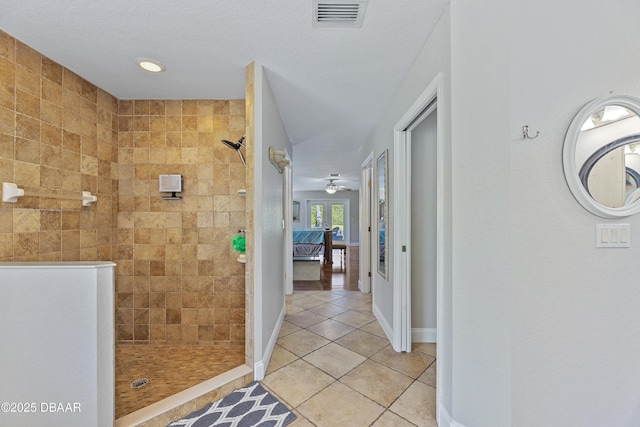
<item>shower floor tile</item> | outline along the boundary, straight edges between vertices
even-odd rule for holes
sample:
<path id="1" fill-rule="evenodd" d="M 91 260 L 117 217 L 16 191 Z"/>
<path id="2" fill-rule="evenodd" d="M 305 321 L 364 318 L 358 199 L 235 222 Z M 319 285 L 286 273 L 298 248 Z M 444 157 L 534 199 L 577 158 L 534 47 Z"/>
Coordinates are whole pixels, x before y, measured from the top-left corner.
<path id="1" fill-rule="evenodd" d="M 162 343 L 158 344 L 116 344 L 116 419 L 126 415 L 241 365 L 245 362 L 245 344 L 206 345 Z M 135 389 L 131 387 L 132 382 L 144 378 L 148 379 L 148 383 L 142 387 Z"/>

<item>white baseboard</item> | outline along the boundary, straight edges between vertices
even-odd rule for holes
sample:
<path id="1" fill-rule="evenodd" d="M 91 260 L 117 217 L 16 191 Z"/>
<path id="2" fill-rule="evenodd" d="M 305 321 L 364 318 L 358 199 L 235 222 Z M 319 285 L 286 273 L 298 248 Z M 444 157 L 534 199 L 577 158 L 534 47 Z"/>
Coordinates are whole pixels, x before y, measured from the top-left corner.
<path id="1" fill-rule="evenodd" d="M 393 342 L 393 331 L 392 327 L 388 324 L 386 320 L 377 306 L 373 303 L 372 308 L 373 313 L 384 332 L 390 342 Z"/>
<path id="2" fill-rule="evenodd" d="M 254 380 L 257 381 L 264 379 L 265 374 L 265 370 L 263 361 L 262 360 L 260 361 L 255 363 L 254 366 Z"/>
<path id="3" fill-rule="evenodd" d="M 284 304 L 277 321 L 273 332 L 272 333 L 267 346 L 263 355 L 263 359 L 254 363 L 254 380 L 257 381 L 264 379 L 269 362 L 276 344 L 277 340 L 285 315 L 286 310 L 286 306 Z"/>
<path id="4" fill-rule="evenodd" d="M 437 328 L 412 328 L 411 332 L 412 342 L 423 343 L 437 343 Z"/>
<path id="5" fill-rule="evenodd" d="M 452 418 L 444 406 L 440 404 L 438 410 L 438 418 L 437 422 L 439 427 L 465 427 L 459 423 L 452 419 Z"/>

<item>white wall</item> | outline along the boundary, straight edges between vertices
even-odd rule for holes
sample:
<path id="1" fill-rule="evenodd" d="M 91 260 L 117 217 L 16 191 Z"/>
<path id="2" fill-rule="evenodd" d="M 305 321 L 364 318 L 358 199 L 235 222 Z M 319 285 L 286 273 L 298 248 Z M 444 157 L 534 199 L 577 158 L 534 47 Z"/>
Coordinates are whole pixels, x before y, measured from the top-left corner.
<path id="1" fill-rule="evenodd" d="M 283 177 L 268 160 L 268 147 L 272 146 L 277 149 L 285 149 L 291 154 L 292 149 L 267 79 L 263 67 L 255 63 L 255 105 L 254 109 L 255 119 L 255 141 L 254 178 L 255 182 L 254 221 L 256 233 L 256 247 L 261 254 L 256 254 L 255 277 L 255 312 L 254 339 L 255 363 L 259 369 L 266 370 L 279 328 L 284 306 L 284 244 L 285 236 L 282 228 L 284 191 Z"/>
<path id="2" fill-rule="evenodd" d="M 480 2 L 453 0 L 451 6 L 451 105 L 453 236 L 452 272 L 453 337 L 452 418 L 466 427 L 494 427 L 521 426 L 511 421 L 511 284 L 509 280 L 509 258 L 512 250 L 509 225 L 511 220 L 510 201 L 510 138 L 508 122 L 510 118 L 509 91 L 509 39 L 514 35 L 507 33 L 510 5 L 506 0 L 487 0 Z M 529 118 L 519 126 L 530 124 L 537 130 L 537 124 Z M 552 15 L 552 8 L 545 12 Z M 546 422 L 538 425 L 547 427 Z M 543 20 L 540 25 L 547 27 Z"/>
<path id="3" fill-rule="evenodd" d="M 394 189 L 393 174 L 393 153 L 394 127 L 419 96 L 429 85 L 440 72 L 443 76 L 443 89 L 439 101 L 441 106 L 438 113 L 442 115 L 443 127 L 439 129 L 445 142 L 445 163 L 451 163 L 450 136 L 450 14 L 448 8 L 442 16 L 415 60 L 380 120 L 372 136 L 370 143 L 361 150 L 363 162 L 369 153 L 373 152 L 375 160 L 385 149 L 389 150 L 388 167 L 388 176 L 390 188 Z M 392 279 L 395 266 L 390 241 L 387 251 L 391 273 L 389 282 L 385 280 L 374 270 L 372 279 L 374 307 L 379 316 L 378 320 L 393 326 L 394 284 Z M 450 385 L 452 381 L 452 373 L 450 364 L 443 364 L 442 375 L 442 387 L 438 392 L 442 397 L 441 403 L 448 413 L 452 413 L 452 397 Z M 444 170 L 444 235 L 451 237 L 451 181 L 450 170 Z M 442 323 L 438 326 L 449 333 L 452 329 L 451 318 L 451 288 L 447 287 L 441 296 L 443 304 Z M 446 239 L 444 256 L 444 282 L 451 283 L 451 240 Z M 450 338 L 448 344 L 439 345 L 439 349 L 448 361 L 453 357 Z M 389 229 L 393 229 L 394 213 L 391 209 Z M 389 207 L 393 207 L 393 189 L 390 193 Z M 395 238 L 390 234 L 390 240 Z"/>
<path id="4" fill-rule="evenodd" d="M 640 341 L 636 336 L 640 326 L 640 287 L 634 273 L 638 255 L 640 220 L 637 215 L 619 220 L 604 220 L 589 213 L 574 200 L 564 179 L 561 159 L 563 138 L 573 117 L 586 102 L 610 92 L 640 96 L 640 57 L 633 41 L 640 37 L 640 2 L 622 0 L 605 3 L 593 0 L 577 3 L 546 0 L 530 3 L 489 0 L 481 2 L 451 0 L 453 192 L 453 323 L 454 327 L 453 418 L 466 427 L 640 426 Z M 595 249 L 595 223 L 631 223 L 632 249 Z M 522 125 L 529 125 L 541 135 L 535 140 L 522 140 Z"/>
<path id="5" fill-rule="evenodd" d="M 510 71 L 509 82 L 511 168 L 510 217 L 512 309 L 512 380 L 513 404 L 512 425 L 527 427 L 572 425 L 590 427 L 606 425 L 628 427 L 640 425 L 640 341 L 635 334 L 640 328 L 640 288 L 635 274 L 640 240 L 640 217 L 635 216 L 619 220 L 606 220 L 590 214 L 575 201 L 565 183 L 561 162 L 562 141 L 573 116 L 590 100 L 613 92 L 640 97 L 640 59 L 635 44 L 620 41 L 640 39 L 637 18 L 640 14 L 640 3 L 633 1 L 598 2 L 593 0 L 582 2 L 579 7 L 568 3 L 543 0 L 534 4 L 515 6 L 510 15 Z M 619 250 L 595 248 L 595 223 L 631 223 L 632 248 Z M 518 128 L 526 123 L 541 131 L 540 137 L 532 144 L 517 139 Z"/>
<path id="6" fill-rule="evenodd" d="M 300 221 L 293 222 L 293 229 L 308 228 L 309 223 L 308 219 L 306 201 L 309 200 L 322 200 L 345 199 L 349 200 L 349 240 L 348 244 L 353 245 L 359 244 L 359 191 L 338 192 L 332 195 L 322 191 L 293 191 L 293 200 L 300 202 Z"/>

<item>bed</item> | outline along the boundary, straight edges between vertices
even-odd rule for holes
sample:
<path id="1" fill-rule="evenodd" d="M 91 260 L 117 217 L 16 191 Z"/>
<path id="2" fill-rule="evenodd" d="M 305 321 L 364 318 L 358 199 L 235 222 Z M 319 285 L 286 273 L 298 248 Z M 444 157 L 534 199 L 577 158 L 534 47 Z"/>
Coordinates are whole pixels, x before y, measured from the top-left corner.
<path id="1" fill-rule="evenodd" d="M 315 257 L 320 255 L 324 248 L 325 242 L 324 235 L 325 237 L 325 229 L 293 229 L 293 257 Z"/>

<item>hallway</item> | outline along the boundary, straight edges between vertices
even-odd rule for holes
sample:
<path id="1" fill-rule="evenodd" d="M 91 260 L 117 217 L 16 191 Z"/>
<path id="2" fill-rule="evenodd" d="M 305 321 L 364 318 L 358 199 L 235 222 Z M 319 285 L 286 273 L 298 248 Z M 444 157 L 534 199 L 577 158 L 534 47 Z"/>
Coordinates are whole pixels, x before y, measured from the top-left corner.
<path id="1" fill-rule="evenodd" d="M 435 362 L 436 344 L 414 344 L 414 351 L 410 353 L 395 353 L 371 311 L 371 294 L 363 294 L 357 291 L 333 290 L 325 291 L 313 290 L 308 291 L 295 291 L 293 295 L 287 296 L 285 319 L 265 377 L 262 384 L 294 411 L 298 419 L 289 425 L 294 427 L 373 426 L 377 427 L 436 426 L 435 415 Z"/>
<path id="2" fill-rule="evenodd" d="M 326 263 L 322 263 L 320 270 L 320 280 L 315 281 L 309 280 L 293 280 L 294 290 L 339 290 L 358 291 L 359 263 L 359 247 L 355 246 L 347 246 L 344 252 L 337 249 L 332 250 L 333 264 Z"/>

